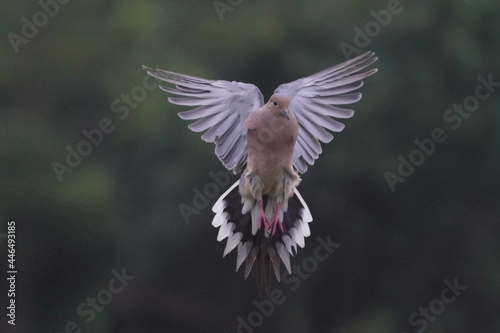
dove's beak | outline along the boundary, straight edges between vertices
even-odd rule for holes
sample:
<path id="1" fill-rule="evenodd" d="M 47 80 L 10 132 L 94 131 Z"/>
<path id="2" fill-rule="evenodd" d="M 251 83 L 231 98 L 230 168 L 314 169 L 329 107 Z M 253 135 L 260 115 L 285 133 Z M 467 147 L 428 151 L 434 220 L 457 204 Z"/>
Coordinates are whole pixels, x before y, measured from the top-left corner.
<path id="1" fill-rule="evenodd" d="M 289 111 L 287 110 L 282 110 L 282 112 L 287 119 L 288 121 L 289 119 Z"/>

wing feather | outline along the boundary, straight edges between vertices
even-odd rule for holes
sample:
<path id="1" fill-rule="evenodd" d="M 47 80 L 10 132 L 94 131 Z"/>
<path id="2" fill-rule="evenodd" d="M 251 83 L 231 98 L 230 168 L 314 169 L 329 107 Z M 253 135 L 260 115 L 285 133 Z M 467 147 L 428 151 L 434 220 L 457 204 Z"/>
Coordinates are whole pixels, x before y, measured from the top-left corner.
<path id="1" fill-rule="evenodd" d="M 279 86 L 274 93 L 288 96 L 290 100 L 290 109 L 296 117 L 299 124 L 299 132 L 294 151 L 294 166 L 301 174 L 307 170 L 307 165 L 312 165 L 322 152 L 320 142 L 328 143 L 334 138 L 329 131 L 341 132 L 345 125 L 332 118 L 346 119 L 352 117 L 354 111 L 350 109 L 345 109 L 337 106 L 358 102 L 362 97 L 362 93 L 354 91 L 363 86 L 363 80 L 377 72 L 376 68 L 362 72 L 360 72 L 375 62 L 377 58 L 373 52 L 368 52 L 357 57 L 309 76 Z"/>
<path id="2" fill-rule="evenodd" d="M 161 89 L 168 93 L 180 97 L 168 97 L 169 102 L 176 105 L 196 107 L 178 114 L 182 120 L 196 120 L 187 127 L 195 132 L 207 131 L 202 135 L 202 139 L 207 142 L 213 142 L 216 146 L 215 153 L 226 168 L 236 173 L 244 169 L 246 162 L 247 150 L 246 131 L 241 131 L 241 126 L 250 113 L 262 107 L 264 103 L 260 90 L 252 84 L 219 80 L 209 80 L 192 76 L 143 66 L 149 75 L 174 86 L 160 86 Z"/>

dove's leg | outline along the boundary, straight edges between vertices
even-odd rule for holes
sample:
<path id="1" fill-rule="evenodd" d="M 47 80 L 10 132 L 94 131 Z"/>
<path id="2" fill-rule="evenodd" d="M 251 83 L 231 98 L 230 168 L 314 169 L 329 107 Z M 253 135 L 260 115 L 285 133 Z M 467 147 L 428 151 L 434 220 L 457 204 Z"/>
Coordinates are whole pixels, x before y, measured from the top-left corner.
<path id="1" fill-rule="evenodd" d="M 295 188 L 298 184 L 300 180 L 297 174 L 292 175 L 288 172 L 284 171 L 282 176 L 280 180 L 278 181 L 276 191 L 277 196 L 276 201 L 276 206 L 275 215 L 271 223 L 272 229 L 272 235 L 276 232 L 278 226 L 282 232 L 283 231 L 283 227 L 280 215 L 286 211 L 288 207 L 288 201 L 293 195 Z"/>
<path id="2" fill-rule="evenodd" d="M 271 229 L 271 225 L 267 219 L 263 205 L 263 201 L 261 198 L 258 202 L 260 209 L 261 214 L 260 218 L 259 229 L 263 227 L 267 230 Z"/>
<path id="3" fill-rule="evenodd" d="M 281 203 L 278 201 L 277 200 L 276 207 L 276 211 L 275 216 L 271 224 L 272 226 L 272 235 L 274 235 L 276 231 L 276 227 L 279 226 L 280 229 L 283 233 L 283 227 L 282 222 L 279 217 L 280 215 Z"/>
<path id="4" fill-rule="evenodd" d="M 265 228 L 266 231 L 272 227 L 268 220 L 265 213 L 264 205 L 262 197 L 262 193 L 264 189 L 264 184 L 261 179 L 257 174 L 253 172 L 248 172 L 245 177 L 246 181 L 245 183 L 246 191 L 250 193 L 253 198 L 258 202 L 260 210 L 260 215 L 259 228 Z"/>

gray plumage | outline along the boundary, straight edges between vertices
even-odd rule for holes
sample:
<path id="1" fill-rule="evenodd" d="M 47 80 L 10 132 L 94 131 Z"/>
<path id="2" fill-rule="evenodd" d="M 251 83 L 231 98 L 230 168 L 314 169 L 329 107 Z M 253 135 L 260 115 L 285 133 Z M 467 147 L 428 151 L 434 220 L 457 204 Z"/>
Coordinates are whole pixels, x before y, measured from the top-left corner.
<path id="1" fill-rule="evenodd" d="M 253 265 L 257 261 L 257 277 L 260 288 L 270 292 L 270 269 L 274 270 L 276 277 L 280 280 L 279 264 L 281 259 L 291 274 L 289 255 L 293 255 L 292 249 L 304 246 L 304 238 L 310 235 L 308 224 L 312 219 L 309 209 L 296 189 L 300 181 L 299 174 L 307 171 L 308 165 L 312 165 L 322 152 L 321 143 L 329 143 L 334 137 L 329 131 L 340 132 L 345 127 L 338 119 L 351 118 L 355 111 L 338 106 L 355 103 L 361 99 L 361 93 L 355 91 L 361 87 L 364 79 L 376 73 L 377 69 L 362 71 L 377 60 L 373 52 L 368 52 L 355 58 L 312 75 L 279 86 L 266 104 L 260 91 L 255 85 L 232 81 L 210 80 L 163 70 L 144 67 L 148 74 L 174 86 L 161 86 L 162 90 L 177 96 L 168 99 L 171 103 L 195 108 L 178 114 L 182 119 L 194 121 L 187 127 L 196 132 L 204 132 L 202 139 L 215 144 L 215 153 L 225 167 L 236 174 L 242 172 L 240 179 L 220 197 L 212 209 L 216 214 L 212 224 L 219 228 L 218 241 L 228 238 L 224 256 L 237 247 L 237 269 L 246 260 L 245 277 L 250 273 Z"/>

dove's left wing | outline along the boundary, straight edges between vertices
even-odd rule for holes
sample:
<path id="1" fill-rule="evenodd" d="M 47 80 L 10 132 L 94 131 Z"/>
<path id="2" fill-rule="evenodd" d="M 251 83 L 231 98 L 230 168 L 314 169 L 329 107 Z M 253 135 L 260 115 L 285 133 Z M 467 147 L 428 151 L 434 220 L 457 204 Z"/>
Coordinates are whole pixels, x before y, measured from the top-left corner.
<path id="1" fill-rule="evenodd" d="M 148 74 L 175 87 L 159 86 L 162 90 L 182 97 L 169 97 L 169 101 L 174 104 L 188 106 L 199 106 L 191 110 L 182 112 L 178 114 L 184 120 L 197 120 L 188 126 L 193 132 L 207 131 L 202 135 L 202 139 L 207 142 L 214 142 L 216 146 L 215 153 L 226 168 L 236 173 L 242 170 L 246 165 L 247 151 L 246 130 L 241 130 L 242 124 L 250 113 L 261 108 L 264 104 L 263 97 L 260 91 L 255 85 L 232 81 L 210 80 L 158 69 L 153 69 L 143 66 Z"/>
<path id="2" fill-rule="evenodd" d="M 307 170 L 307 164 L 312 165 L 322 152 L 320 141 L 327 143 L 333 139 L 333 135 L 327 131 L 341 132 L 345 125 L 332 118 L 350 118 L 354 114 L 354 110 L 337 107 L 338 105 L 351 104 L 360 100 L 363 95 L 359 92 L 351 92 L 363 86 L 363 79 L 377 72 L 376 68 L 361 73 L 357 73 L 376 62 L 377 58 L 373 52 L 368 52 L 357 57 L 307 77 L 279 86 L 274 93 L 288 96 L 290 100 L 290 109 L 296 117 L 299 125 L 299 132 L 294 151 L 293 163 L 298 172 L 303 173 Z"/>

